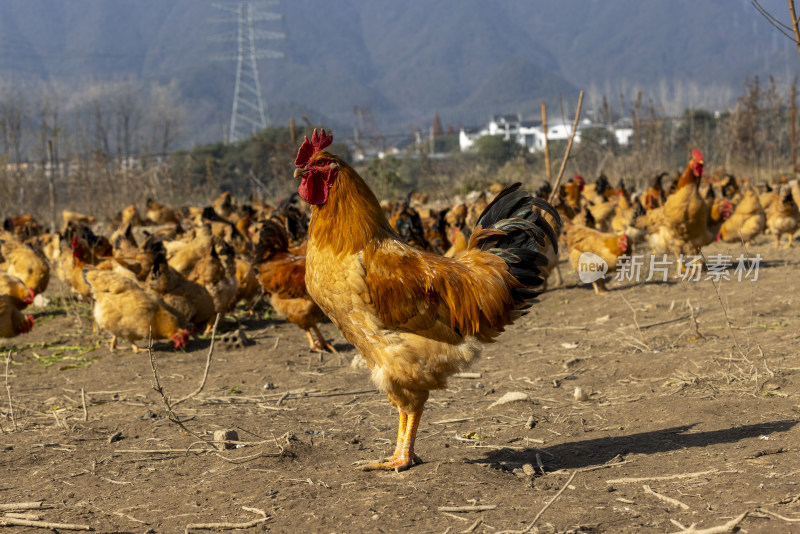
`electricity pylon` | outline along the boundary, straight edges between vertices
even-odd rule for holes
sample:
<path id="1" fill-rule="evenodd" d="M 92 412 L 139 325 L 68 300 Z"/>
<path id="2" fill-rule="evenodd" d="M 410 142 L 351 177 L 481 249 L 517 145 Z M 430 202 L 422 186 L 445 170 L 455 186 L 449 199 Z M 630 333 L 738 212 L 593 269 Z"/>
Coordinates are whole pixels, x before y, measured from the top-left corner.
<path id="1" fill-rule="evenodd" d="M 228 61 L 235 60 L 237 65 L 230 125 L 228 135 L 228 142 L 236 142 L 249 136 L 268 125 L 267 115 L 261 89 L 257 60 L 268 58 L 273 59 L 286 57 L 282 52 L 270 50 L 257 50 L 256 41 L 285 39 L 285 33 L 255 29 L 255 23 L 260 22 L 281 20 L 284 16 L 259 10 L 259 8 L 277 4 L 276 0 L 266 2 L 239 2 L 228 4 L 216 3 L 211 5 L 232 14 L 226 17 L 211 20 L 215 23 L 237 23 L 237 31 L 212 37 L 210 40 L 216 42 L 236 42 L 238 52 L 215 56 L 211 59 Z"/>

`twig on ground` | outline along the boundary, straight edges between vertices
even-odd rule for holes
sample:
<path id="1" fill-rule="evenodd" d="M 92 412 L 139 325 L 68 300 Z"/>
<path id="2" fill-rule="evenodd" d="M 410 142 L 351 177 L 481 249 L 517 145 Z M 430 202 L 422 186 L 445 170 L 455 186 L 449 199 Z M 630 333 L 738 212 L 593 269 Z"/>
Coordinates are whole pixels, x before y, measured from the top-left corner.
<path id="1" fill-rule="evenodd" d="M 85 391 L 82 387 L 80 391 L 81 393 L 82 404 L 83 412 L 83 421 L 87 422 L 89 420 L 88 416 L 88 412 L 87 408 Z"/>
<path id="2" fill-rule="evenodd" d="M 4 517 L 18 519 L 22 519 L 34 521 L 41 521 L 41 516 L 31 513 L 4 512 Z"/>
<path id="3" fill-rule="evenodd" d="M 635 309 L 625 297 L 620 292 L 620 295 L 624 302 L 629 308 L 632 311 L 633 315 L 633 320 L 636 327 L 638 331 L 641 331 L 641 327 L 638 322 L 637 317 L 637 313 Z"/>
<path id="4" fill-rule="evenodd" d="M 114 454 L 129 453 L 152 454 L 163 454 L 193 452 L 199 453 L 204 451 L 196 450 L 189 451 L 178 449 L 117 449 L 113 451 Z"/>
<path id="5" fill-rule="evenodd" d="M 49 529 L 77 530 L 84 531 L 94 531 L 94 528 L 88 525 L 77 524 L 59 523 L 21 519 L 9 517 L 2 517 L 0 520 L 0 526 L 26 526 Z"/>
<path id="6" fill-rule="evenodd" d="M 204 523 L 188 524 L 185 528 L 185 534 L 189 533 L 190 529 L 221 529 L 228 530 L 249 528 L 265 522 L 271 518 L 262 510 L 243 506 L 242 509 L 260 515 L 263 517 L 248 522 L 240 523 L 229 523 L 225 522 L 217 523 Z"/>
<path id="7" fill-rule="evenodd" d="M 0 511 L 13 511 L 26 510 L 43 509 L 43 501 L 36 501 L 34 502 L 28 502 L 10 503 L 0 504 Z"/>
<path id="8" fill-rule="evenodd" d="M 478 527 L 482 523 L 483 519 L 482 517 L 478 517 L 472 524 L 472 525 L 463 531 L 462 530 L 462 534 L 470 534 L 475 531 Z"/>
<path id="9" fill-rule="evenodd" d="M 624 460 L 622 461 L 612 463 L 611 462 L 601 465 L 582 468 L 578 471 L 582 472 L 586 472 L 615 467 L 634 462 L 631 460 Z"/>
<path id="10" fill-rule="evenodd" d="M 682 502 L 673 498 L 660 494 L 654 491 L 649 485 L 645 484 L 643 488 L 645 492 L 670 505 L 678 507 L 684 510 L 688 510 L 691 508 L 689 506 Z"/>
<path id="11" fill-rule="evenodd" d="M 8 376 L 9 366 L 11 359 L 12 352 L 10 351 L 6 355 L 5 370 L 5 386 L 7 393 L 9 404 L 9 408 L 13 429 L 15 432 L 17 429 L 16 421 L 14 413 L 10 386 L 8 383 Z"/>
<path id="12" fill-rule="evenodd" d="M 677 322 L 682 321 L 692 316 L 692 314 L 685 314 L 685 315 L 675 318 L 667 320 L 649 324 L 639 327 L 639 331 L 657 326 L 661 326 Z"/>
<path id="13" fill-rule="evenodd" d="M 214 350 L 215 338 L 218 325 L 221 317 L 221 313 L 217 313 L 215 321 L 212 329 L 209 349 L 207 355 L 204 373 L 199 387 L 193 392 L 184 397 L 179 399 L 172 403 L 173 408 L 179 404 L 194 397 L 202 391 L 206 383 L 208 376 Z"/>
<path id="14" fill-rule="evenodd" d="M 276 402 L 276 406 L 280 406 L 283 402 L 283 401 L 289 397 L 289 393 L 287 390 Z"/>
<path id="15" fill-rule="evenodd" d="M 678 522 L 672 519 L 670 521 L 683 530 L 671 534 L 726 534 L 732 532 L 738 525 L 747 516 L 749 512 L 744 512 L 743 514 L 722 525 L 703 529 L 697 529 L 694 523 L 687 528 L 682 525 Z"/>
<path id="16" fill-rule="evenodd" d="M 62 423 L 58 417 L 58 416 L 55 410 L 51 411 L 51 413 L 53 416 L 55 420 L 57 427 L 61 428 L 62 427 Z"/>
<path id="17" fill-rule="evenodd" d="M 455 513 L 462 512 L 485 511 L 492 510 L 497 508 L 497 505 L 472 505 L 470 506 L 441 506 L 436 509 L 440 512 L 446 512 Z"/>
<path id="18" fill-rule="evenodd" d="M 767 371 L 771 378 L 774 378 L 775 374 L 774 373 L 768 366 L 764 351 L 760 344 L 761 343 L 756 342 L 756 347 L 757 347 L 762 358 L 765 370 Z"/>
<path id="19" fill-rule="evenodd" d="M 752 365 L 745 352 L 741 346 L 733 330 L 733 326 L 727 310 L 722 300 L 719 285 L 715 283 L 713 279 L 709 278 L 715 291 L 719 303 L 724 315 L 729 332 L 740 355 L 747 362 Z M 703 261 L 707 264 L 707 259 L 701 250 L 699 254 L 703 257 Z"/>
<path id="20" fill-rule="evenodd" d="M 755 511 L 761 512 L 766 514 L 777 518 L 786 522 L 793 523 L 800 523 L 800 518 L 789 518 L 763 508 L 759 508 Z"/>
<path id="21" fill-rule="evenodd" d="M 481 378 L 481 373 L 473 372 L 460 372 L 462 373 L 457 373 L 453 375 L 450 375 L 454 378 L 469 379 L 477 379 Z"/>
<path id="22" fill-rule="evenodd" d="M 306 398 L 323 398 L 341 396 L 356 395 L 374 393 L 378 393 L 378 390 L 374 389 L 368 389 L 370 390 L 365 390 L 342 392 L 322 393 L 311 393 L 297 396 L 292 398 L 295 400 Z"/>
<path id="23" fill-rule="evenodd" d="M 187 428 L 174 412 L 170 403 L 160 383 L 156 365 L 155 357 L 152 349 L 153 345 L 152 334 L 152 327 L 148 336 L 148 344 L 147 348 L 154 379 L 153 389 L 161 396 L 163 402 L 166 406 L 169 420 L 177 424 L 182 429 L 199 440 L 203 442 L 206 446 L 215 451 L 219 450 L 214 444 Z"/>
<path id="24" fill-rule="evenodd" d="M 534 526 L 542 515 L 565 491 L 568 488 L 575 477 L 579 471 L 574 471 L 570 477 L 567 481 L 557 493 L 540 511 L 534 518 L 527 528 L 522 531 L 524 533 L 529 532 Z"/>
<path id="25" fill-rule="evenodd" d="M 699 324 L 695 315 L 695 311 L 689 299 L 687 299 L 687 305 L 690 310 L 690 317 L 693 323 L 694 330 L 695 334 L 698 338 L 706 339 L 704 335 L 700 332 L 699 328 Z"/>
<path id="26" fill-rule="evenodd" d="M 467 417 L 469 418 L 460 418 L 446 419 L 438 421 L 432 422 L 429 424 L 443 424 L 456 423 L 465 422 L 475 419 L 471 417 Z"/>
<path id="27" fill-rule="evenodd" d="M 711 474 L 718 473 L 719 469 L 712 469 L 707 471 L 688 473 L 684 473 L 672 475 L 651 477 L 631 478 L 623 478 L 607 480 L 606 484 L 616 484 L 637 483 L 651 481 L 658 481 L 677 480 L 702 476 Z"/>
<path id="28" fill-rule="evenodd" d="M 133 483 L 131 482 L 114 480 L 106 477 L 100 476 L 101 479 L 113 484 L 118 485 L 132 485 Z"/>
<path id="29" fill-rule="evenodd" d="M 543 507 L 528 526 L 522 530 L 518 531 L 510 531 L 512 530 L 498 532 L 497 534 L 525 534 L 530 532 L 543 514 L 566 490 L 570 485 L 575 477 L 581 470 L 575 470 L 567 481 L 551 500 Z"/>

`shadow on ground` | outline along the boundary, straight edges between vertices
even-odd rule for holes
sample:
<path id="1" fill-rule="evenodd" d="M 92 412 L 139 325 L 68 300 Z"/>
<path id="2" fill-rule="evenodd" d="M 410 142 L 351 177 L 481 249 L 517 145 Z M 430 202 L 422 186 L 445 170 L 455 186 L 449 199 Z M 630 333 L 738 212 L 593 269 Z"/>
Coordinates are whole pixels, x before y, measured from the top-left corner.
<path id="1" fill-rule="evenodd" d="M 604 464 L 618 455 L 624 456 L 631 454 L 656 454 L 681 449 L 693 448 L 733 442 L 778 432 L 786 432 L 799 423 L 795 420 L 784 420 L 773 422 L 742 426 L 703 432 L 689 432 L 697 423 L 643 433 L 570 442 L 539 449 L 529 448 L 522 451 L 503 449 L 488 452 L 484 458 L 469 461 L 469 463 L 493 463 L 500 462 L 529 463 L 536 464 L 536 453 L 541 454 L 546 463 L 565 469 L 577 469 Z"/>

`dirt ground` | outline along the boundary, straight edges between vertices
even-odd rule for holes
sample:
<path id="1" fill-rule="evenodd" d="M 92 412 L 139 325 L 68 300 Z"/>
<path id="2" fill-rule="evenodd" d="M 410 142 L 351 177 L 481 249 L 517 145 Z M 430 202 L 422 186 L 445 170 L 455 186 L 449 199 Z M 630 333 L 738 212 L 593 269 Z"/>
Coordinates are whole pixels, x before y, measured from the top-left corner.
<path id="1" fill-rule="evenodd" d="M 368 370 L 350 367 L 356 353 L 328 322 L 321 329 L 334 339 L 340 354 L 310 354 L 302 331 L 262 311 L 253 317 L 238 315 L 252 344 L 238 349 L 217 342 L 204 390 L 174 408 L 190 434 L 169 420 L 161 397 L 153 388 L 153 371 L 146 352 L 109 351 L 105 334 L 92 334 L 88 306 L 70 302 L 56 284 L 48 292 L 52 305 L 35 311 L 35 331 L 4 342 L 13 355 L 0 391 L 0 504 L 43 501 L 43 509 L 30 511 L 43 521 L 89 525 L 99 532 L 184 532 L 188 524 L 259 522 L 243 532 L 378 532 L 679 532 L 695 523 L 695 532 L 731 531 L 775 533 L 800 532 L 800 428 L 800 388 L 798 268 L 800 249 L 777 250 L 765 240 L 747 252 L 763 256 L 757 281 L 724 281 L 717 292 L 711 282 L 609 283 L 610 293 L 598 297 L 563 263 L 564 285 L 542 295 L 529 314 L 510 327 L 465 376 L 451 379 L 448 390 L 432 392 L 420 429 L 416 450 L 425 462 L 403 473 L 355 471 L 352 462 L 392 453 L 397 415 L 369 380 Z M 210 339 L 194 339 L 185 352 L 157 343 L 154 352 L 161 386 L 173 402 L 197 389 L 203 377 Z M 241 445 L 232 450 L 210 451 L 206 442 L 220 429 L 236 429 Z M 492 405 L 509 391 L 522 393 L 528 400 Z M 3 532 L 42 532 L 39 528 L 17 526 Z M 484 507 L 471 511 L 448 511 L 442 507 Z M 706 254 L 727 251 L 714 244 Z M 230 317 L 222 331 L 235 328 Z"/>

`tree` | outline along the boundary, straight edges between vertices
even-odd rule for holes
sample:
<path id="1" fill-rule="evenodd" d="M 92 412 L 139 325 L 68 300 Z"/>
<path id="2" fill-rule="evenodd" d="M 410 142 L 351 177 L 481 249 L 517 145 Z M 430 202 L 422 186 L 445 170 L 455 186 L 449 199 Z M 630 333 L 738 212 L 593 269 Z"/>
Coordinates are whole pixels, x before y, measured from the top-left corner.
<path id="1" fill-rule="evenodd" d="M 13 152 L 14 156 L 14 162 L 18 164 L 22 163 L 22 145 L 23 131 L 22 127 L 26 109 L 25 94 L 23 90 L 20 86 L 5 85 L 4 87 L 0 87 L 0 137 L 2 137 L 3 147 L 4 154 L 8 155 Z"/>
<path id="2" fill-rule="evenodd" d="M 185 111 L 180 101 L 179 90 L 175 81 L 166 86 L 154 84 L 150 90 L 150 107 L 149 126 L 151 130 L 150 136 L 150 152 L 161 155 L 166 156 L 180 137 L 182 125 L 185 119 Z"/>
<path id="3" fill-rule="evenodd" d="M 501 166 L 519 154 L 523 148 L 513 140 L 504 140 L 501 136 L 485 135 L 476 140 L 475 145 L 480 158 L 485 160 L 487 163 L 496 168 Z"/>
<path id="4" fill-rule="evenodd" d="M 113 107 L 115 121 L 115 139 L 116 149 L 123 155 L 123 166 L 127 166 L 132 155 L 138 151 L 135 145 L 138 136 L 142 113 L 140 96 L 141 92 L 139 85 L 134 82 L 122 82 L 117 84 L 112 88 L 113 96 L 110 103 Z"/>
<path id="5" fill-rule="evenodd" d="M 774 15 L 763 7 L 758 0 L 751 0 L 755 8 L 774 26 L 783 34 L 794 42 L 797 48 L 798 54 L 800 54 L 800 18 L 798 18 L 795 0 L 788 0 L 789 18 L 791 25 L 787 25 Z"/>

